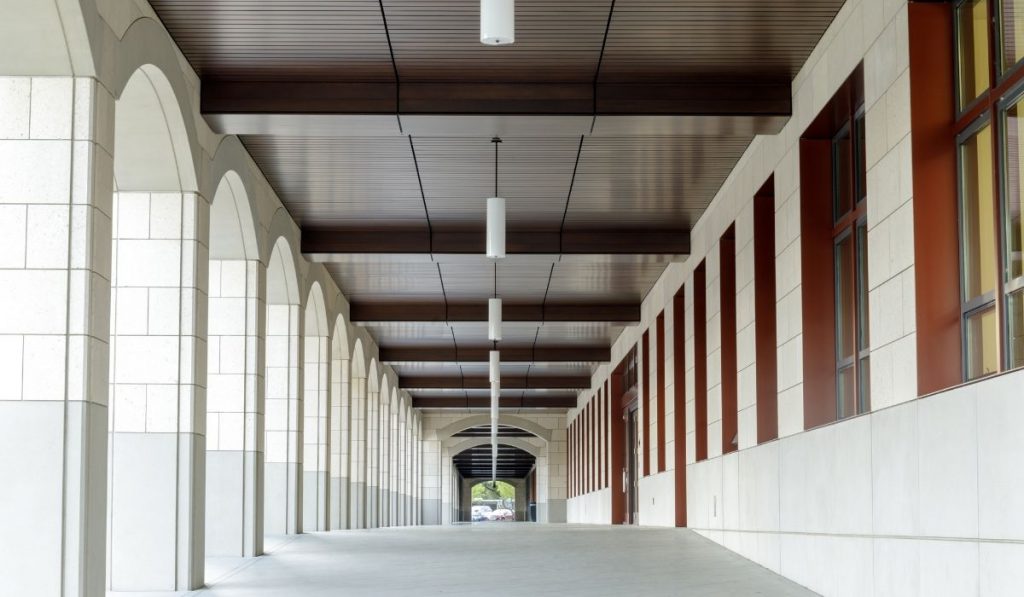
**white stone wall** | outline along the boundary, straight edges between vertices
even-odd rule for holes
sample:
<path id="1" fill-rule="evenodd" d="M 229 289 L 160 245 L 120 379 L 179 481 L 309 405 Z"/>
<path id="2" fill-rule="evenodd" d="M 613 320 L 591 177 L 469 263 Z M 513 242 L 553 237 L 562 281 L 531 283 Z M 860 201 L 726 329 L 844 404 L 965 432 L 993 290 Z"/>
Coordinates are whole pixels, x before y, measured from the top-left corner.
<path id="1" fill-rule="evenodd" d="M 1019 593 L 1024 567 L 1024 474 L 1019 464 L 1024 456 L 1020 430 L 1024 425 L 1024 372 L 1015 372 L 918 399 L 917 380 L 907 4 L 898 0 L 848 0 L 792 84 L 794 115 L 779 135 L 756 137 L 692 232 L 692 254 L 686 262 L 670 265 L 642 305 L 642 325 L 626 329 L 613 347 L 612 362 L 617 364 L 648 329 L 653 332 L 657 313 L 666 311 L 666 381 L 669 397 L 674 383 L 686 383 L 688 517 L 689 527 L 753 560 L 825 595 L 1009 595 Z M 872 413 L 805 432 L 801 282 L 799 136 L 861 60 L 864 66 L 867 152 Z M 753 197 L 772 173 L 775 181 L 776 293 L 779 440 L 757 446 L 755 320 L 753 305 Z M 721 457 L 719 237 L 734 221 L 736 236 L 737 339 L 739 451 Z M 668 473 L 640 479 L 640 524 L 672 526 L 674 461 L 669 447 Z M 695 463 L 694 358 L 706 358 L 708 369 L 708 461 Z M 678 379 L 672 365 L 673 294 L 685 283 L 685 379 Z M 610 494 L 597 492 L 569 500 L 569 520 L 607 523 Z M 694 355 L 693 293 L 707 293 L 707 353 Z M 707 288 L 693 289 L 692 270 L 706 259 Z M 670 400 L 666 400 L 666 444 L 675 442 Z M 605 364 L 594 374 L 594 389 L 607 379 L 611 367 Z M 569 415 L 570 422 L 590 398 L 588 391 Z"/>
<path id="2" fill-rule="evenodd" d="M 99 596 L 105 594 L 108 572 L 114 587 L 146 590 L 189 589 L 202 585 L 205 552 L 257 556 L 262 546 L 264 500 L 279 531 L 298 531 L 301 511 L 302 361 L 301 300 L 269 301 L 266 275 L 274 247 L 285 246 L 291 297 L 307 297 L 314 283 L 323 290 L 326 319 L 345 329 L 343 353 L 364 364 L 378 354 L 373 338 L 348 323 L 348 302 L 323 266 L 298 257 L 299 229 L 238 139 L 214 134 L 199 113 L 199 80 L 145 1 L 53 2 L 10 0 L 3 6 L 22 26 L 0 35 L 0 314 L 0 477 L 6 481 L 0 500 L 0 592 Z M 211 201 L 229 177 L 241 227 L 242 261 L 207 254 Z M 347 452 L 354 459 L 345 477 L 322 450 L 318 433 L 317 473 L 329 472 L 352 497 L 351 476 L 364 475 L 365 450 Z M 142 70 L 153 86 L 150 116 L 124 108 L 130 80 Z M 282 469 L 279 497 L 264 496 L 263 458 Z M 366 520 L 365 500 L 349 500 L 350 520 Z M 350 401 L 343 381 L 340 393 L 332 392 L 332 415 Z M 317 398 L 327 394 L 329 375 L 317 369 Z M 375 370 L 376 382 L 396 375 L 386 366 Z M 317 346 L 324 363 L 333 357 L 333 347 Z M 158 171 L 152 186 L 133 184 Z M 412 461 L 419 457 L 419 441 L 411 442 Z M 120 179 L 115 211 L 114 170 Z M 158 137 L 172 136 L 173 152 Z M 263 415 L 269 432 L 264 444 Z"/>

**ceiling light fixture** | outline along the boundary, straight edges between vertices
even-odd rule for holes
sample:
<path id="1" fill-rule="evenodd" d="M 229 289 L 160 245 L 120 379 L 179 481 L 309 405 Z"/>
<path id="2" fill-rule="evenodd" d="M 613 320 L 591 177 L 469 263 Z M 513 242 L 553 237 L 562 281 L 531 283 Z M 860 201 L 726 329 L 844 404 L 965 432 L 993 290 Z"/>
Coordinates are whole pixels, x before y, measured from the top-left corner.
<path id="1" fill-rule="evenodd" d="M 491 341 L 500 341 L 502 338 L 502 299 L 498 298 L 490 298 L 488 301 L 488 339 Z"/>
<path id="2" fill-rule="evenodd" d="M 492 383 L 500 383 L 500 351 L 496 350 L 491 350 L 489 354 L 489 381 Z"/>
<path id="3" fill-rule="evenodd" d="M 480 0 L 480 40 L 483 44 L 496 46 L 513 44 L 515 40 L 514 36 L 515 14 L 514 0 Z"/>
<path id="4" fill-rule="evenodd" d="M 495 137 L 491 140 L 495 148 L 495 189 L 494 196 L 487 199 L 486 208 L 486 256 L 493 259 L 505 258 L 506 254 L 506 229 L 505 199 L 498 196 L 498 145 L 502 142 L 500 138 Z"/>

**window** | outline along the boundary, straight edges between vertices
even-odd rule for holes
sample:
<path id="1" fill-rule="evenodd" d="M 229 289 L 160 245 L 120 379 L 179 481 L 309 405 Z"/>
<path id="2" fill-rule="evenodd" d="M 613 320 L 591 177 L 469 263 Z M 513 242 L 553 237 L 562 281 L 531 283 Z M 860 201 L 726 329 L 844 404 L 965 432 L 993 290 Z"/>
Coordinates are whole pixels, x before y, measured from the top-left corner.
<path id="1" fill-rule="evenodd" d="M 1021 170 L 1024 146 L 1020 117 L 1024 103 L 1024 69 L 1019 67 L 1024 57 L 1024 3 L 1017 0 L 962 0 L 955 5 L 956 62 L 958 103 L 960 110 L 955 124 L 960 252 L 961 336 L 964 380 L 975 379 L 1024 365 L 1024 263 L 1022 259 L 1022 238 L 1021 197 L 1024 186 Z"/>
<path id="2" fill-rule="evenodd" d="M 775 211 L 774 178 L 770 177 L 754 197 L 754 257 L 756 364 L 757 442 L 761 443 L 775 439 L 778 433 L 777 376 L 776 294 L 775 275 Z"/>
<path id="3" fill-rule="evenodd" d="M 804 385 L 804 424 L 807 429 L 870 411 L 870 336 L 868 324 L 867 195 L 866 178 L 863 70 L 859 65 L 803 134 L 800 145 L 801 205 L 801 259 L 802 277 Z M 770 212 L 762 217 L 770 221 Z"/>
<path id="4" fill-rule="evenodd" d="M 692 286 L 693 296 L 694 345 L 694 407 L 695 429 L 695 460 L 699 462 L 707 459 L 708 448 L 707 441 L 707 323 L 706 300 L 706 265 L 704 260 L 694 269 Z"/>
<path id="5" fill-rule="evenodd" d="M 869 342 L 868 323 L 866 203 L 864 144 L 864 111 L 861 105 L 834 138 L 832 144 L 833 187 L 833 221 L 835 293 L 836 382 L 837 412 L 840 419 L 869 411 Z"/>

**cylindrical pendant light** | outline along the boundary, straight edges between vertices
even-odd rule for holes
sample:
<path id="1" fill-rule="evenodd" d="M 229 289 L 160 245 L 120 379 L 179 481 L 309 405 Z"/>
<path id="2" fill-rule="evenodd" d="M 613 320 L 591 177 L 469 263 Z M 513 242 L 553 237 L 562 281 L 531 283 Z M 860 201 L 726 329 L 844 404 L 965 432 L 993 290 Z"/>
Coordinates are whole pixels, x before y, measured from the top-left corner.
<path id="1" fill-rule="evenodd" d="M 515 15 L 514 0 L 480 0 L 480 42 L 488 45 L 506 45 L 514 43 L 514 31 Z"/>
<path id="2" fill-rule="evenodd" d="M 487 257 L 496 259 L 506 257 L 505 229 L 506 224 L 505 211 L 505 199 L 500 197 L 489 197 L 487 201 L 486 230 L 486 253 Z"/>
<path id="3" fill-rule="evenodd" d="M 489 354 L 489 381 L 493 384 L 500 383 L 500 351 L 492 350 Z"/>
<path id="4" fill-rule="evenodd" d="M 488 339 L 491 341 L 500 341 L 502 338 L 502 299 L 498 298 L 492 298 L 488 300 Z"/>

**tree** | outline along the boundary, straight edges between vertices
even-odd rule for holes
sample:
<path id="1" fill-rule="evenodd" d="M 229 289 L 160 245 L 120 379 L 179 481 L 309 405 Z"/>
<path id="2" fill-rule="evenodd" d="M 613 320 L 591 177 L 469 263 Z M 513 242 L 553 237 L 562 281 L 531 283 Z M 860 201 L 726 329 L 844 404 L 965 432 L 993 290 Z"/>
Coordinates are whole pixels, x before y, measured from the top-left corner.
<path id="1" fill-rule="evenodd" d="M 492 482 L 488 481 L 476 484 L 472 487 L 471 494 L 473 500 L 503 500 L 515 498 L 515 487 L 503 481 L 498 481 L 492 486 Z"/>

